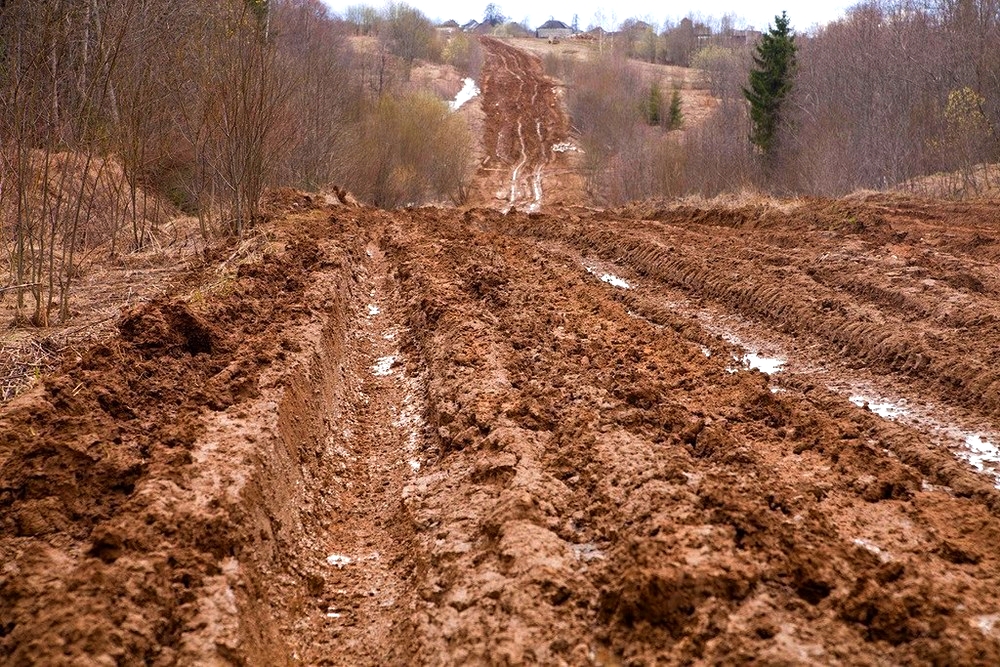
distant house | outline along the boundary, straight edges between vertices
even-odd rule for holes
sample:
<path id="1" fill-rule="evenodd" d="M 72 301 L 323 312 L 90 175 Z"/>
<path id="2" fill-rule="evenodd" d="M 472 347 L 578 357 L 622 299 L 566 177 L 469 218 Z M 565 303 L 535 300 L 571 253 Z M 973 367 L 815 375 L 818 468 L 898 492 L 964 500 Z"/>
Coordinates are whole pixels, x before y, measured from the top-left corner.
<path id="1" fill-rule="evenodd" d="M 710 44 L 721 47 L 728 48 L 738 48 L 749 45 L 754 45 L 763 33 L 752 29 L 730 29 L 714 35 L 708 28 L 703 28 L 695 34 L 700 45 L 705 45 Z"/>
<path id="2" fill-rule="evenodd" d="M 746 29 L 742 30 L 734 30 L 730 36 L 730 40 L 734 46 L 752 45 L 756 43 L 762 35 L 762 32 L 752 29 Z"/>
<path id="3" fill-rule="evenodd" d="M 536 36 L 541 39 L 568 38 L 573 35 L 573 29 L 565 23 L 551 18 L 536 30 Z"/>
<path id="4" fill-rule="evenodd" d="M 459 25 L 455 20 L 449 20 L 437 26 L 436 30 L 444 36 L 449 37 L 461 29 Z"/>
<path id="5" fill-rule="evenodd" d="M 502 25 L 501 21 L 496 20 L 480 22 L 475 20 L 472 20 L 460 27 L 463 32 L 481 35 L 492 35 L 498 27 Z"/>
<path id="6" fill-rule="evenodd" d="M 485 20 L 477 26 L 474 30 L 477 34 L 486 35 L 494 35 L 503 27 L 503 21 L 499 18 L 492 18 Z"/>

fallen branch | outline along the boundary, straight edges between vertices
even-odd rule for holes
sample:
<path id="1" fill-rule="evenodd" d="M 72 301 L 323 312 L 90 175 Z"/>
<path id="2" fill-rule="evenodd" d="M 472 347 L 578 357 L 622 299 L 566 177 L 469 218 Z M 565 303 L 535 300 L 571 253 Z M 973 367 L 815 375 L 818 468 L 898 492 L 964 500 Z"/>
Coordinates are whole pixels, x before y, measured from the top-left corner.
<path id="1" fill-rule="evenodd" d="M 0 289 L 0 293 L 33 287 L 37 287 L 41 285 L 41 283 L 38 282 L 34 283 L 29 283 L 18 285 L 4 287 Z"/>

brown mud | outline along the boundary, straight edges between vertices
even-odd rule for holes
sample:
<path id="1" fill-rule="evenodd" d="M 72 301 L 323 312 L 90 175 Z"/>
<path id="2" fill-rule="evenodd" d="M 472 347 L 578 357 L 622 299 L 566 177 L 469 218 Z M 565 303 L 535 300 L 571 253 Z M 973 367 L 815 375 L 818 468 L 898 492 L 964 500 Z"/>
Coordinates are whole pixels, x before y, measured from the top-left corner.
<path id="1" fill-rule="evenodd" d="M 558 200 L 545 190 L 548 183 L 564 189 L 565 176 L 557 178 L 549 172 L 564 171 L 568 158 L 564 151 L 570 132 L 570 124 L 554 81 L 544 75 L 540 58 L 495 38 L 483 37 L 479 39 L 485 53 L 480 84 L 482 93 L 480 103 L 485 115 L 482 142 L 485 158 L 478 175 L 484 202 L 493 199 L 502 201 L 504 210 L 536 211 L 545 203 Z"/>
<path id="2" fill-rule="evenodd" d="M 921 397 L 941 422 L 956 418 L 995 432 L 1000 388 L 991 357 L 1000 346 L 1000 217 L 994 204 L 937 202 L 895 195 L 726 205 L 636 204 L 613 212 L 547 204 L 543 212 L 425 209 L 386 212 L 284 195 L 298 203 L 264 226 L 261 251 L 229 258 L 225 282 L 212 267 L 188 271 L 161 297 L 123 312 L 114 335 L 64 359 L 57 372 L 0 409 L 0 664 L 507 665 L 798 664 L 997 664 L 1000 660 L 1000 494 L 991 475 L 979 472 L 922 425 L 883 419 L 835 389 L 865 373 L 901 395 Z M 733 361 L 743 351 L 723 332 L 739 323 L 742 340 L 780 341 L 789 369 L 769 376 Z M 624 279 L 628 288 L 601 280 L 604 270 Z"/>
<path id="3" fill-rule="evenodd" d="M 916 429 L 884 420 L 795 373 L 774 394 L 772 378 L 753 370 L 731 371 L 727 344 L 686 315 L 656 303 L 659 290 L 675 290 L 820 346 L 828 357 L 866 365 L 989 420 L 996 411 L 974 369 L 998 341 L 988 318 L 997 314 L 991 209 L 971 204 L 941 206 L 897 197 L 711 211 L 678 208 L 610 213 L 565 208 L 533 215 L 427 210 L 394 213 L 336 207 L 300 212 L 274 224 L 269 252 L 243 266 L 229 287 L 195 302 L 174 295 L 125 313 L 116 337 L 90 349 L 2 412 L 0 655 L 5 663 L 493 664 L 634 664 L 744 661 L 874 664 L 909 662 L 987 664 L 998 660 L 1000 496 L 989 480 Z M 630 291 L 601 282 L 585 266 L 602 258 L 632 272 Z M 894 350 L 922 343 L 923 364 Z"/>

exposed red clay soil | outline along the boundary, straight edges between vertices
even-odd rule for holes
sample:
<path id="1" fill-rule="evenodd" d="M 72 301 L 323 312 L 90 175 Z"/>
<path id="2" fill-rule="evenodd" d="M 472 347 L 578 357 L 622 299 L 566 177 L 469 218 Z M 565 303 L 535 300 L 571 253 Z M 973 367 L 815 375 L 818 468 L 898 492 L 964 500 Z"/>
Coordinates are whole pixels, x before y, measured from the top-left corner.
<path id="1" fill-rule="evenodd" d="M 309 665 L 1000 664 L 1000 495 L 992 455 L 963 448 L 963 432 L 997 444 L 1000 385 L 993 352 L 1000 347 L 1000 218 L 996 204 L 939 202 L 894 195 L 740 204 L 635 204 L 613 212 L 551 204 L 532 214 L 522 181 L 508 214 L 486 208 L 379 211 L 354 205 L 346 193 L 312 199 L 291 191 L 273 192 L 255 251 L 223 253 L 207 266 L 186 271 L 152 301 L 127 308 L 106 339 L 65 355 L 58 370 L 0 409 L 0 664 Z M 854 393 L 890 398 L 909 408 L 890 420 L 850 401 Z M 787 365 L 770 376 L 739 363 L 748 350 L 781 355 Z M 486 40 L 490 73 L 520 59 L 501 43 Z M 543 149 L 512 154 L 508 137 L 505 167 L 547 159 Z"/>
<path id="2" fill-rule="evenodd" d="M 503 202 L 504 210 L 515 209 L 533 211 L 556 199 L 546 195 L 547 172 L 559 169 L 559 163 L 567 161 L 563 148 L 569 137 L 569 122 L 554 81 L 545 76 L 539 57 L 494 38 L 480 37 L 484 58 L 480 83 L 482 108 L 485 114 L 483 146 L 486 157 L 479 173 L 481 197 L 486 201 L 493 199 Z"/>
<path id="3" fill-rule="evenodd" d="M 763 662 L 992 664 L 998 660 L 1000 499 L 991 477 L 976 472 L 917 426 L 887 421 L 827 389 L 831 367 L 843 376 L 862 366 L 984 422 L 994 419 L 988 354 L 997 347 L 996 213 L 986 205 L 933 203 L 895 197 L 706 209 L 646 206 L 609 213 L 566 208 L 533 215 L 427 209 L 395 213 L 345 207 L 307 209 L 271 224 L 269 250 L 244 264 L 229 286 L 196 301 L 169 295 L 124 313 L 116 334 L 5 407 L 0 417 L 0 659 L 7 664 L 618 664 Z M 760 337 L 790 335 L 829 363 L 823 372 L 762 373 L 733 367 L 732 346 L 667 296 L 744 318 Z M 621 289 L 597 279 L 611 264 L 633 288 Z"/>

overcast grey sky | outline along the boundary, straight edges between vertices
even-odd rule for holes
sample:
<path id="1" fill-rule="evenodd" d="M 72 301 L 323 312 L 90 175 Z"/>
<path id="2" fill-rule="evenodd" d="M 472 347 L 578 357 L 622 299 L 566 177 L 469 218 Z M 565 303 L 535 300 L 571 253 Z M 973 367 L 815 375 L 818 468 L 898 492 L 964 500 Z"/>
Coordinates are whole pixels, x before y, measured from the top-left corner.
<path id="1" fill-rule="evenodd" d="M 674 22 L 687 15 L 719 18 L 725 14 L 736 15 L 744 24 L 763 30 L 783 10 L 787 11 L 793 27 L 797 32 L 804 32 L 816 24 L 824 24 L 843 16 L 846 9 L 856 4 L 859 0 L 817 0 L 807 3 L 793 3 L 777 0 L 742 2 L 731 0 L 698 0 L 687 3 L 656 3 L 640 0 L 496 0 L 497 4 L 506 16 L 518 23 L 527 18 L 531 26 L 536 27 L 550 18 L 556 18 L 569 24 L 576 13 L 581 29 L 602 21 L 605 27 L 610 29 L 625 19 L 635 17 L 661 26 L 668 19 Z M 404 0 L 409 4 L 419 9 L 430 18 L 443 20 L 454 19 L 460 23 L 473 19 L 481 20 L 488 0 L 481 0 L 477 3 L 455 0 Z M 366 4 L 381 8 L 385 3 L 381 0 L 374 1 L 354 0 L 323 0 L 336 12 L 341 12 L 350 5 Z"/>

